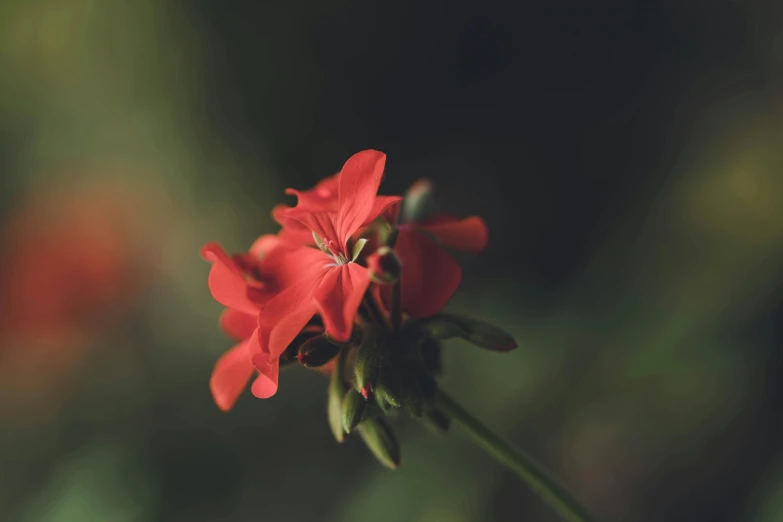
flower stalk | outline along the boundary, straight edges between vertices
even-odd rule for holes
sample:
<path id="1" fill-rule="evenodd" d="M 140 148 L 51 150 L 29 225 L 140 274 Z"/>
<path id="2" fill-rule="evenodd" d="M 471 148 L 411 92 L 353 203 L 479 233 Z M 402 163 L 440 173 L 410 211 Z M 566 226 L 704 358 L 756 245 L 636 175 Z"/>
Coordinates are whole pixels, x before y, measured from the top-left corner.
<path id="1" fill-rule="evenodd" d="M 493 432 L 466 410 L 451 397 L 438 388 L 435 397 L 435 404 L 461 426 L 472 440 L 486 451 L 500 463 L 506 466 L 530 486 L 534 491 L 566 520 L 570 522 L 595 522 L 594 518 L 559 484 L 545 472 L 541 466 L 523 452 L 511 445 Z"/>
<path id="2" fill-rule="evenodd" d="M 400 331 L 402 321 L 401 300 L 401 286 L 399 281 L 392 284 L 392 298 L 391 321 L 392 332 L 396 333 Z"/>

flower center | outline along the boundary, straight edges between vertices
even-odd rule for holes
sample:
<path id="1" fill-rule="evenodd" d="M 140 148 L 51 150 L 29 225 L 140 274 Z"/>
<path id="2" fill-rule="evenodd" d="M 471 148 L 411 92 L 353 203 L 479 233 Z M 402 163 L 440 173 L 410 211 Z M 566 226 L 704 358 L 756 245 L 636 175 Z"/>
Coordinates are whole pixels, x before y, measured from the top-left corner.
<path id="1" fill-rule="evenodd" d="M 349 261 L 345 255 L 341 253 L 338 253 L 330 252 L 336 263 L 338 267 L 339 266 L 343 265 L 349 262 Z"/>

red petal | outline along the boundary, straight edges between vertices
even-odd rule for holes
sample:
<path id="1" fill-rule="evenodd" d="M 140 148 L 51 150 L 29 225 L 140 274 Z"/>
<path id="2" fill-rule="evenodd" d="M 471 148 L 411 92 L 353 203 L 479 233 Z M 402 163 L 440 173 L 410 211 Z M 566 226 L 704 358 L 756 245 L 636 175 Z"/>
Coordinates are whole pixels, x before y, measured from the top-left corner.
<path id="1" fill-rule="evenodd" d="M 279 359 L 268 361 L 259 365 L 263 367 L 259 371 L 259 375 L 253 383 L 251 387 L 251 391 L 254 396 L 258 398 L 264 399 L 272 397 L 276 392 L 278 388 L 279 364 Z"/>
<path id="2" fill-rule="evenodd" d="M 327 254 L 315 248 L 298 246 L 294 248 L 288 247 L 279 248 L 272 251 L 261 261 L 261 271 L 268 279 L 276 284 L 281 290 L 293 285 L 321 267 L 334 263 L 333 258 Z M 311 238 L 312 234 L 308 232 Z"/>
<path id="3" fill-rule="evenodd" d="M 400 231 L 395 248 L 402 263 L 401 289 L 402 295 L 402 310 L 413 317 L 419 318 L 431 316 L 440 311 L 446 304 L 458 287 L 461 280 L 461 269 L 449 253 L 426 234 L 411 228 L 403 227 Z M 388 294 L 384 292 L 387 307 L 388 305 Z"/>
<path id="4" fill-rule="evenodd" d="M 234 260 L 217 243 L 211 243 L 202 247 L 201 254 L 204 259 L 213 263 L 208 278 L 208 285 L 213 298 L 220 303 L 227 307 L 251 314 L 257 313 L 259 306 L 248 298 L 248 285 L 241 270 Z"/>
<path id="5" fill-rule="evenodd" d="M 403 198 L 399 196 L 377 196 L 371 211 L 365 220 L 364 225 L 369 224 L 382 214 L 392 223 L 396 222 L 397 217 Z"/>
<path id="6" fill-rule="evenodd" d="M 315 212 L 328 211 L 335 211 L 337 206 L 339 178 L 340 172 L 319 182 L 316 186 L 309 190 L 305 191 L 300 191 L 289 188 L 284 192 L 289 195 L 294 195 L 298 197 L 297 207 Z"/>
<path id="7" fill-rule="evenodd" d="M 272 214 L 275 221 L 283 227 L 278 236 L 282 244 L 299 245 L 310 245 L 314 244 L 312 232 L 305 223 L 300 220 L 299 217 L 308 215 L 312 212 L 306 208 L 302 209 L 298 207 L 290 207 L 286 205 L 278 205 L 273 208 Z"/>
<path id="8" fill-rule="evenodd" d="M 381 152 L 373 150 L 365 150 L 354 155 L 346 162 L 340 174 L 338 192 L 337 227 L 338 237 L 333 238 L 343 245 L 364 224 L 374 207 L 377 193 L 384 171 L 386 155 Z"/>
<path id="9" fill-rule="evenodd" d="M 391 203 L 384 207 L 381 214 L 386 221 L 393 224 L 397 223 L 399 215 L 403 205 L 403 198 L 400 198 L 400 200 Z M 378 199 L 379 199 L 386 196 L 379 196 Z"/>
<path id="10" fill-rule="evenodd" d="M 274 234 L 266 234 L 259 237 L 251 246 L 249 250 L 250 254 L 256 258 L 261 259 L 272 250 L 280 246 L 281 240 L 279 236 Z"/>
<path id="11" fill-rule="evenodd" d="M 288 217 L 285 213 L 293 207 L 283 204 L 279 204 L 274 206 L 272 210 L 272 217 L 279 225 L 284 226 L 288 223 Z"/>
<path id="12" fill-rule="evenodd" d="M 473 216 L 459 220 L 451 219 L 429 224 L 423 224 L 419 226 L 433 235 L 439 242 L 448 247 L 458 250 L 473 253 L 477 253 L 485 249 L 488 243 L 488 229 L 483 219 L 477 216 Z"/>
<path id="13" fill-rule="evenodd" d="M 238 340 L 248 339 L 253 333 L 258 326 L 257 313 L 253 314 L 248 314 L 232 309 L 226 309 L 220 314 L 219 323 L 224 332 L 228 335 Z"/>
<path id="14" fill-rule="evenodd" d="M 330 248 L 330 250 L 336 253 L 340 252 L 345 253 L 345 242 L 340 241 L 336 226 L 337 213 L 319 212 L 314 213 L 298 208 L 288 210 L 286 214 L 293 220 L 297 220 L 308 229 L 310 238 L 310 244 L 313 243 L 313 232 L 323 239 Z M 295 227 L 290 227 L 294 230 L 299 230 Z"/>
<path id="15" fill-rule="evenodd" d="M 210 389 L 216 403 L 221 410 L 226 411 L 231 409 L 256 370 L 250 359 L 248 348 L 249 338 L 225 353 L 217 362 L 213 370 L 210 380 Z"/>
<path id="16" fill-rule="evenodd" d="M 275 359 L 279 357 L 316 312 L 317 307 L 314 297 L 315 291 L 329 269 L 326 265 L 310 266 L 309 273 L 305 273 L 303 279 L 292 286 L 288 287 L 267 303 L 259 315 L 259 328 L 260 358 L 258 364 L 254 355 L 253 362 L 263 371 L 262 367 L 269 358 Z"/>
<path id="17" fill-rule="evenodd" d="M 368 270 L 355 263 L 348 263 L 341 266 L 332 268 L 326 275 L 316 293 L 316 297 L 324 323 L 326 332 L 339 341 L 347 341 L 350 336 L 355 316 L 370 281 Z"/>

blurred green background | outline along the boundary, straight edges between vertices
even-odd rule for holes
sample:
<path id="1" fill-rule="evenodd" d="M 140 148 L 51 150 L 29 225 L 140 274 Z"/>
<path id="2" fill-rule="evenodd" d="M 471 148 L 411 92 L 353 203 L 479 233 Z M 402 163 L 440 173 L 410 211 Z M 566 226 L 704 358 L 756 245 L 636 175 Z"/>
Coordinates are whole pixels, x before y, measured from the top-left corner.
<path id="1" fill-rule="evenodd" d="M 0 520 L 27 522 L 158 521 L 558 521 L 522 483 L 467 442 L 456 429 L 441 439 L 410 419 L 399 419 L 404 464 L 394 473 L 379 466 L 357 438 L 335 445 L 326 422 L 324 377 L 298 368 L 284 372 L 277 397 L 263 402 L 246 394 L 229 414 L 218 412 L 207 389 L 211 367 L 232 342 L 221 334 L 198 248 L 212 240 L 236 252 L 275 228 L 269 212 L 287 186 L 306 188 L 336 171 L 353 152 L 374 147 L 389 154 L 384 193 L 398 193 L 422 175 L 437 182 L 442 209 L 485 216 L 492 238 L 488 252 L 464 260 L 465 282 L 449 307 L 495 322 L 515 334 L 521 347 L 508 355 L 483 352 L 456 341 L 448 348 L 443 386 L 491 426 L 548 465 L 602 521 L 783 521 L 783 336 L 783 7 L 762 1 L 556 3 L 464 2 L 314 2 L 273 5 L 196 1 L 5 0 L 0 6 L 0 476 Z"/>

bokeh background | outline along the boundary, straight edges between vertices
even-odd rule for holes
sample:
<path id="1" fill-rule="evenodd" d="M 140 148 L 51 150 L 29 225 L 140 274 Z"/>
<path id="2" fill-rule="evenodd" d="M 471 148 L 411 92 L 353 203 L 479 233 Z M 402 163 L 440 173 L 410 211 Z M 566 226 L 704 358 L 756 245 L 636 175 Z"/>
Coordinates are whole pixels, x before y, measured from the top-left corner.
<path id="1" fill-rule="evenodd" d="M 213 363 L 232 344 L 216 327 L 220 306 L 209 296 L 199 245 L 214 240 L 237 252 L 275 228 L 269 212 L 286 187 L 308 188 L 359 150 L 376 147 L 389 155 L 384 193 L 398 193 L 423 175 L 436 181 L 441 206 L 461 215 L 482 214 L 491 229 L 491 247 L 477 258 L 462 258 L 466 278 L 450 307 L 494 322 L 515 334 L 521 347 L 510 354 L 486 353 L 455 341 L 447 350 L 444 387 L 491 426 L 545 463 L 602 521 L 783 521 L 783 336 L 783 4 L 761 0 L 553 2 L 369 2 L 235 3 L 199 1 L 3 0 L 0 10 L 0 517 L 11 522 L 262 521 L 558 521 L 528 489 L 454 430 L 441 439 L 410 419 L 399 420 L 404 464 L 394 473 L 379 466 L 357 438 L 335 445 L 326 423 L 324 378 L 299 368 L 287 371 L 273 401 L 244 396 L 227 415 L 214 407 L 207 385 Z"/>

